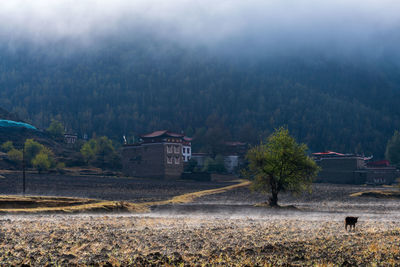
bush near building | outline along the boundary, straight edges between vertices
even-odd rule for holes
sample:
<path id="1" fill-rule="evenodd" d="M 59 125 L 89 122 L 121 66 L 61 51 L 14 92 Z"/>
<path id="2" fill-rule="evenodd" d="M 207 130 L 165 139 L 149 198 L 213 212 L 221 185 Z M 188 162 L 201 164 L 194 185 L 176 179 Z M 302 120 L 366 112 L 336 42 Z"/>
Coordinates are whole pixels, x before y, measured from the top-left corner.
<path id="1" fill-rule="evenodd" d="M 118 154 L 115 149 L 111 140 L 104 136 L 98 138 L 94 138 L 85 143 L 82 147 L 80 151 L 87 164 L 90 164 L 102 168 L 107 168 L 118 169 L 121 167 L 120 158 Z"/>

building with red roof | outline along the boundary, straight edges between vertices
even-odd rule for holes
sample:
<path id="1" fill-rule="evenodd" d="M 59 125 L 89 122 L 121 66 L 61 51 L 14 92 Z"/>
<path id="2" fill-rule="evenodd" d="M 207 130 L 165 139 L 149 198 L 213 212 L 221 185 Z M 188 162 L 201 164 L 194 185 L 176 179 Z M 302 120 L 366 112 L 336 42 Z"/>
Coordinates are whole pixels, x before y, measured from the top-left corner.
<path id="1" fill-rule="evenodd" d="M 394 167 L 390 166 L 389 162 L 385 160 L 370 162 L 371 157 L 366 157 L 354 154 L 346 154 L 329 151 L 312 153 L 313 158 L 321 168 L 316 181 L 334 183 L 357 184 L 390 184 L 400 177 L 399 171 Z"/>
<path id="2" fill-rule="evenodd" d="M 140 136 L 140 142 L 135 144 L 125 145 L 122 150 L 122 156 L 123 170 L 124 174 L 131 176 L 140 177 L 171 179 L 179 179 L 183 171 L 184 162 L 189 160 L 191 155 L 191 139 L 182 134 L 171 132 L 166 130 L 162 130 L 146 134 Z"/>

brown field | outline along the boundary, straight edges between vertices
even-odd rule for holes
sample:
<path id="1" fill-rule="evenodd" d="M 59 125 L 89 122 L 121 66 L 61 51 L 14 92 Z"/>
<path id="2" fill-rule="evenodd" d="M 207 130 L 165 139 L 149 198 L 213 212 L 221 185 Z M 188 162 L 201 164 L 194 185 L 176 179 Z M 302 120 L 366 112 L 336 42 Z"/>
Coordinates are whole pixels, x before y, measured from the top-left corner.
<path id="1" fill-rule="evenodd" d="M 313 194 L 305 194 L 295 197 L 283 193 L 279 202 L 284 205 L 294 205 L 298 209 L 272 209 L 253 205 L 266 200 L 264 195 L 252 193 L 245 187 L 231 187 L 227 190 L 213 190 L 210 184 L 195 184 L 178 182 L 177 188 L 181 194 L 151 197 L 153 204 L 138 203 L 142 205 L 149 205 L 150 210 L 142 213 L 73 214 L 0 215 L 0 266 L 18 266 L 24 264 L 35 266 L 128 266 L 288 266 L 400 266 L 400 204 L 398 199 L 350 196 L 358 192 L 372 189 L 361 186 L 314 184 Z M 163 183 L 152 182 L 150 186 L 139 181 L 137 185 L 142 188 L 140 199 L 147 192 L 164 192 Z M 344 228 L 344 219 L 347 215 L 360 217 L 355 231 L 347 232 Z M 135 181 L 125 180 L 133 191 L 122 190 L 119 197 L 135 199 Z M 92 193 L 104 191 L 98 183 Z M 373 190 L 386 191 L 395 189 L 380 187 Z M 218 188 L 232 185 L 228 183 L 214 186 Z M 109 187 L 112 181 L 107 178 L 104 183 Z M 123 189 L 123 179 L 116 182 Z M 194 193 L 193 186 L 204 193 Z M 58 182 L 59 188 L 66 188 Z M 172 188 L 173 184 L 165 184 Z"/>
<path id="2" fill-rule="evenodd" d="M 1 231 L 0 236 L 0 265 L 19 265 L 23 263 L 35 266 L 51 265 L 101 265 L 109 263 L 115 266 L 126 265 L 197 265 L 237 266 L 250 265 L 273 266 L 290 264 L 299 266 L 310 265 L 377 265 L 400 265 L 400 224 L 398 220 L 392 221 L 369 218 L 360 221 L 354 232 L 345 232 L 341 216 L 312 214 L 283 215 L 279 214 L 262 217 L 242 216 L 227 217 L 209 216 L 161 216 L 154 214 L 149 216 L 145 215 L 127 216 L 115 215 L 109 216 L 99 215 L 7 216 L 0 220 Z"/>

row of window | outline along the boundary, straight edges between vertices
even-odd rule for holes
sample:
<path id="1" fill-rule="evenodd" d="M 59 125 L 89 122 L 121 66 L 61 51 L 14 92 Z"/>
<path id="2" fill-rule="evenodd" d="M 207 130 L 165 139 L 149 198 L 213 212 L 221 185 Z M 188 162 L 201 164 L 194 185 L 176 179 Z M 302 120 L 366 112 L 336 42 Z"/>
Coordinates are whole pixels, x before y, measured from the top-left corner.
<path id="1" fill-rule="evenodd" d="M 179 146 L 167 145 L 167 153 L 173 153 L 173 151 L 173 149 L 175 154 L 176 152 L 176 154 L 180 153 L 180 148 Z"/>
<path id="2" fill-rule="evenodd" d="M 180 153 L 179 148 L 179 146 L 173 145 L 167 145 L 167 153 L 173 153 L 173 152 L 177 154 Z M 189 146 L 188 148 L 184 147 L 182 149 L 182 153 L 187 154 L 185 153 L 190 154 L 191 149 Z"/>
<path id="3" fill-rule="evenodd" d="M 173 164 L 173 160 L 175 164 L 180 164 L 180 157 L 176 156 L 175 157 L 169 156 L 167 156 L 167 164 Z"/>

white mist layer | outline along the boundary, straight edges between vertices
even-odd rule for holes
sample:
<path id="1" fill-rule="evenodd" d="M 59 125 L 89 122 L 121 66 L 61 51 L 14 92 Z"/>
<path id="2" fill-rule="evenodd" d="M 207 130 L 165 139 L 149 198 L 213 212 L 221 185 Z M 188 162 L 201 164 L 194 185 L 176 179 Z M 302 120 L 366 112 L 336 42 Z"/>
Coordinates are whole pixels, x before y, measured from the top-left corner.
<path id="1" fill-rule="evenodd" d="M 230 45 L 239 49 L 252 49 L 285 47 L 332 48 L 357 50 L 361 49 L 395 49 L 399 43 L 400 15 L 400 2 L 389 0 L 374 1 L 370 0 L 346 0 L 328 1 L 306 0 L 293 1 L 285 0 L 273 0 L 265 1 L 257 0 L 241 1 L 237 0 L 221 1 L 204 0 L 200 1 L 178 0 L 139 0 L 135 1 L 123 0 L 108 1 L 46 0 L 15 0 L 0 2 L 0 38 L 2 42 L 15 42 L 26 40 L 41 44 L 62 41 L 66 39 L 79 43 L 95 43 L 98 38 L 134 38 L 137 32 L 152 34 L 158 37 L 178 42 L 184 45 L 197 45 L 210 47 L 221 46 L 226 47 Z"/>

